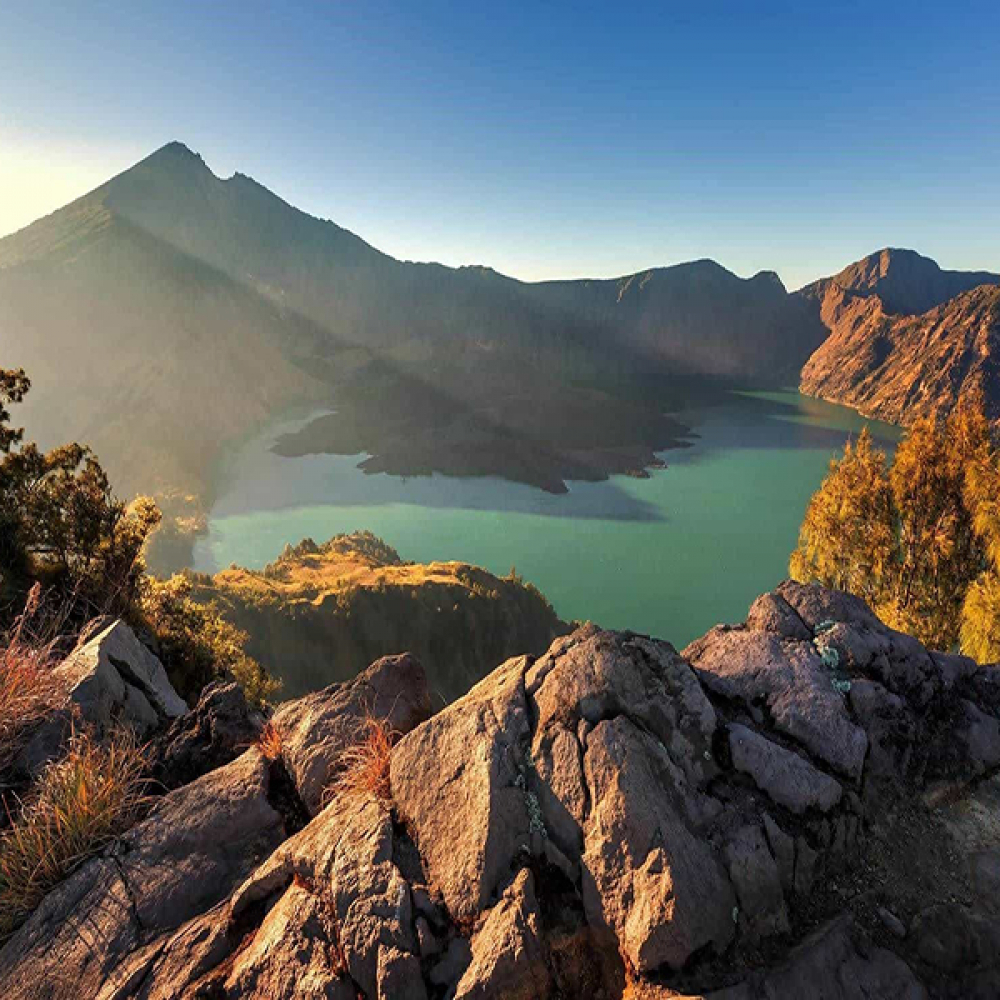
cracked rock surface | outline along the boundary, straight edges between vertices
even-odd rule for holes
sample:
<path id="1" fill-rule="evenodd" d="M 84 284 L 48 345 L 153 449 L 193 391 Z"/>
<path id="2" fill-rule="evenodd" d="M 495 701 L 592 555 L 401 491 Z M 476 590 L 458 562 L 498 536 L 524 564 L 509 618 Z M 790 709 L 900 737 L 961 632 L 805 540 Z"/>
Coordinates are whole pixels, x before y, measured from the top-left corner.
<path id="1" fill-rule="evenodd" d="M 519 657 L 499 666 L 461 699 L 431 717 L 423 669 L 406 655 L 379 661 L 358 678 L 280 707 L 273 720 L 283 739 L 282 759 L 268 762 L 254 749 L 165 796 L 147 819 L 59 886 L 0 952 L 0 995 L 18 998 L 314 997 L 437 1000 L 445 998 L 750 998 L 983 997 L 1000 995 L 1000 670 L 931 651 L 884 626 L 859 600 L 817 587 L 786 583 L 755 602 L 742 626 L 718 627 L 679 653 L 666 642 L 584 626 L 537 658 Z M 402 736 L 388 760 L 391 797 L 326 792 L 342 751 L 364 735 L 367 714 L 387 717 Z"/>

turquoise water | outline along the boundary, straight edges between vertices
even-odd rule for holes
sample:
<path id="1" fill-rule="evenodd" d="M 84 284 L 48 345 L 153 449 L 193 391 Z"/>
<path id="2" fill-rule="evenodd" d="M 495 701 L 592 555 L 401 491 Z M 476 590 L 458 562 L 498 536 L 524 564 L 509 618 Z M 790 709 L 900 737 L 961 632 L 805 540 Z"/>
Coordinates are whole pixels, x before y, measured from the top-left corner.
<path id="1" fill-rule="evenodd" d="M 731 393 L 680 415 L 696 432 L 690 448 L 662 453 L 669 467 L 644 480 L 618 476 L 605 483 L 571 483 L 569 494 L 558 496 L 498 479 L 368 476 L 355 468 L 361 456 L 278 457 L 268 450 L 278 435 L 305 423 L 301 420 L 273 426 L 233 455 L 205 537 L 195 549 L 195 568 L 208 572 L 232 563 L 258 568 L 274 558 L 287 543 L 309 536 L 320 542 L 336 533 L 368 528 L 413 561 L 460 560 L 482 565 L 499 574 L 514 568 L 545 593 L 563 619 L 590 619 L 606 627 L 625 628 L 666 638 L 680 647 L 716 623 L 741 621 L 754 597 L 783 579 L 807 501 L 822 479 L 831 457 L 867 423 L 884 446 L 891 447 L 898 433 L 892 427 L 863 419 L 852 411 L 791 393 Z"/>

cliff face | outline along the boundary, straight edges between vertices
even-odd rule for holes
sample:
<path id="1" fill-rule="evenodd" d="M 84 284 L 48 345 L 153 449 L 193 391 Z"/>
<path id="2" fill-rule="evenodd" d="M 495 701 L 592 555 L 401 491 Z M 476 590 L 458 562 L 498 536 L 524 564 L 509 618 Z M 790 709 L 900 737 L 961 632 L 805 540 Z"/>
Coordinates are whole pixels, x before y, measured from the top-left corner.
<path id="1" fill-rule="evenodd" d="M 802 368 L 800 387 L 802 392 L 854 407 L 865 414 L 904 425 L 918 418 L 948 411 L 960 399 L 975 392 L 981 395 L 993 420 L 1000 419 L 1000 277 L 984 272 L 967 273 L 942 271 L 935 263 L 908 251 L 883 251 L 799 292 L 813 308 L 830 334 Z"/>
<path id="2" fill-rule="evenodd" d="M 261 572 L 230 568 L 209 579 L 199 577 L 195 596 L 218 606 L 225 616 L 250 635 L 249 653 L 283 681 L 282 695 L 289 698 L 354 676 L 374 659 L 408 648 L 427 666 L 430 686 L 439 704 L 461 695 L 482 677 L 483 666 L 527 649 L 541 653 L 556 636 L 568 630 L 539 591 L 515 578 L 500 578 L 480 568 L 456 562 L 421 564 L 403 562 L 395 551 L 367 533 L 336 537 L 320 546 L 304 542 Z"/>
<path id="3" fill-rule="evenodd" d="M 883 625 L 857 598 L 788 582 L 755 602 L 743 626 L 716 628 L 679 654 L 666 641 L 586 627 L 556 641 L 543 656 L 509 659 L 458 701 L 433 715 L 423 669 L 409 655 L 380 659 L 356 679 L 281 706 L 258 747 L 225 739 L 230 761 L 159 798 L 148 817 L 56 887 L 0 951 L 0 992 L 20 998 L 316 998 L 392 1000 L 704 997 L 709 1000 L 820 996 L 831 999 L 997 996 L 1000 991 L 1000 841 L 995 820 L 1000 766 L 1000 670 L 932 651 Z M 220 691 L 210 689 L 196 709 L 172 723 L 159 743 L 163 760 L 205 760 L 213 743 Z M 371 716 L 406 736 L 371 756 Z"/>

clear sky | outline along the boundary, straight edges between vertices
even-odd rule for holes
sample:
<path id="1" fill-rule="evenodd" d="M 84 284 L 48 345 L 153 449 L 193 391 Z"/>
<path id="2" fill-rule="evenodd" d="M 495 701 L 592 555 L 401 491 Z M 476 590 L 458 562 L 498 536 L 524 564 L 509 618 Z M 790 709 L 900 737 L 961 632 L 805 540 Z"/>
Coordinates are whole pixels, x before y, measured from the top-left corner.
<path id="1" fill-rule="evenodd" d="M 171 139 L 179 139 L 203 155 L 216 174 L 248 173 L 297 206 L 345 226 L 395 257 L 485 264 L 522 278 L 609 276 L 710 255 L 743 276 L 769 267 L 793 288 L 884 245 L 911 246 L 949 266 L 1000 269 L 1000 1 L 824 3 L 711 2 L 605 4 L 382 2 L 104 2 L 100 0 L 4 0 L 0 5 L 0 233 L 10 232 L 83 193 Z"/>

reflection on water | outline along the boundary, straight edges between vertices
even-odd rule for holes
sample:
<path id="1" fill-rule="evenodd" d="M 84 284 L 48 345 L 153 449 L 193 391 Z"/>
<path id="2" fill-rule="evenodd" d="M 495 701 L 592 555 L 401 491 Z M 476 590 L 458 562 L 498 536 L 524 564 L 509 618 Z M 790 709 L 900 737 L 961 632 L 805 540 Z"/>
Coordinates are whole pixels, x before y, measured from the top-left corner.
<path id="1" fill-rule="evenodd" d="M 362 456 L 279 457 L 269 450 L 272 441 L 305 421 L 273 426 L 234 455 L 207 536 L 196 548 L 196 568 L 209 571 L 232 562 L 257 568 L 275 557 L 285 544 L 309 536 L 319 541 L 339 532 L 368 528 L 396 547 L 404 558 L 420 561 L 459 559 L 505 574 L 512 567 L 542 589 L 565 619 L 591 619 L 603 625 L 656 634 L 681 646 L 719 621 L 741 621 L 751 599 L 783 578 L 806 503 L 824 475 L 830 457 L 867 422 L 881 444 L 891 448 L 898 435 L 894 427 L 864 420 L 850 410 L 790 393 L 728 393 L 703 400 L 679 415 L 693 430 L 691 447 L 663 453 L 669 467 L 641 480 L 618 476 L 605 483 L 570 483 L 570 493 L 558 496 L 495 478 L 459 479 L 439 476 L 406 478 L 364 474 L 356 467 Z"/>

